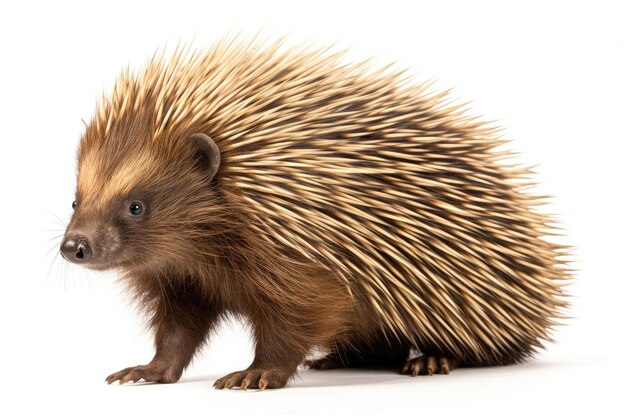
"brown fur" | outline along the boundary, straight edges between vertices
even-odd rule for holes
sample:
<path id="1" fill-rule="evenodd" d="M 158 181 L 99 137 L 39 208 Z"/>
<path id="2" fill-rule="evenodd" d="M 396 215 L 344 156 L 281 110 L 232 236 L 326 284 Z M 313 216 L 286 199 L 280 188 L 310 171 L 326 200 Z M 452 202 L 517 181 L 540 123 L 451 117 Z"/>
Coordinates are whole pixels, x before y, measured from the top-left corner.
<path id="1" fill-rule="evenodd" d="M 82 139 L 78 155 L 77 208 L 67 231 L 89 235 L 96 258 L 86 265 L 95 269 L 118 269 L 149 316 L 156 338 L 156 354 L 150 365 L 124 369 L 106 380 L 176 382 L 221 315 L 231 313 L 249 319 L 256 342 L 254 363 L 247 369 L 216 381 L 216 387 L 282 387 L 313 347 L 327 347 L 344 367 L 382 362 L 401 367 L 410 348 L 417 347 L 429 356 L 408 362 L 404 370 L 417 374 L 430 364 L 445 372 L 458 363 L 468 365 L 506 364 L 526 358 L 546 338 L 564 303 L 561 287 L 568 274 L 557 257 L 565 248 L 541 238 L 554 233 L 544 225 L 550 219 L 533 209 L 541 200 L 521 190 L 530 183 L 519 180 L 528 170 L 503 166 L 493 148 L 501 144 L 490 128 L 463 115 L 464 109 L 443 104 L 446 94 L 429 94 L 425 85 L 410 87 L 397 73 L 367 72 L 363 65 L 339 66 L 339 56 L 302 50 L 281 51 L 280 42 L 265 48 L 226 40 L 202 54 L 187 56 L 188 51 L 177 52 L 170 62 L 155 57 L 140 75 L 122 74 L 111 97 L 105 97 Z M 200 151 L 189 138 L 198 132 L 212 136 L 221 152 L 219 171 L 211 179 Z M 147 210 L 140 220 L 127 215 L 128 203 L 140 200 Z"/>

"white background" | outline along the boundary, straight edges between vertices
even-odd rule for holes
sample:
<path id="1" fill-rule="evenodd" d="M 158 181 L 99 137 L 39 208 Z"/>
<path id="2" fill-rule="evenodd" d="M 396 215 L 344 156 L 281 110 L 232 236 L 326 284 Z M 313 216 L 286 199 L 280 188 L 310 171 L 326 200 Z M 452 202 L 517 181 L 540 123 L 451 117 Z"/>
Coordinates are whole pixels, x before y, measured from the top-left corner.
<path id="1" fill-rule="evenodd" d="M 324 415 L 352 411 L 367 415 L 411 413 L 513 415 L 592 411 L 624 415 L 624 295 L 626 291 L 624 205 L 624 138 L 626 49 L 624 15 L 616 3 L 595 2 L 464 2 L 402 3 L 387 0 L 373 4 L 362 2 L 170 2 L 133 3 L 127 2 L 3 2 L 1 7 L 0 164 L 1 173 L 0 352 L 0 414 L 8 416 L 38 413 L 74 415 L 273 415 L 277 414 Z M 62 225 L 69 217 L 73 198 L 76 143 L 99 95 L 124 66 L 138 67 L 158 48 L 194 38 L 198 48 L 211 43 L 229 30 L 252 33 L 260 29 L 269 35 L 289 34 L 292 41 L 312 41 L 319 46 L 338 41 L 338 47 L 351 47 L 350 60 L 376 56 L 381 65 L 395 59 L 422 79 L 437 77 L 439 88 L 455 87 L 454 95 L 473 101 L 474 112 L 499 120 L 525 164 L 536 164 L 542 191 L 555 196 L 549 210 L 559 214 L 568 242 L 576 247 L 577 283 L 572 287 L 573 319 L 556 333 L 557 343 L 526 365 L 489 369 L 461 369 L 448 376 L 410 378 L 387 372 L 343 371 L 305 371 L 286 389 L 269 392 L 213 391 L 211 382 L 225 373 L 247 367 L 252 356 L 247 330 L 238 323 L 227 323 L 177 385 L 106 386 L 102 379 L 123 367 L 147 362 L 152 356 L 151 338 L 143 329 L 143 323 L 112 276 L 86 272 L 53 259 Z"/>

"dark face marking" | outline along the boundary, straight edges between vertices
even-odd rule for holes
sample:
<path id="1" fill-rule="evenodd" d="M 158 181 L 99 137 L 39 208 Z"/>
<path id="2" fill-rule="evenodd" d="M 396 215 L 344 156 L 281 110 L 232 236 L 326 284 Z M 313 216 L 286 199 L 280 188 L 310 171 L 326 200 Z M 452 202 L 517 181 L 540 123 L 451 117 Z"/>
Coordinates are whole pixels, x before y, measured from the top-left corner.
<path id="1" fill-rule="evenodd" d="M 136 197 L 122 197 L 113 199 L 104 209 L 91 207 L 87 203 L 79 205 L 74 201 L 73 206 L 75 211 L 61 246 L 61 253 L 66 260 L 94 269 L 110 269 L 138 262 L 136 256 L 140 251 L 132 249 L 145 242 L 145 222 L 149 217 L 149 211 L 148 197 L 142 194 L 141 198 Z"/>

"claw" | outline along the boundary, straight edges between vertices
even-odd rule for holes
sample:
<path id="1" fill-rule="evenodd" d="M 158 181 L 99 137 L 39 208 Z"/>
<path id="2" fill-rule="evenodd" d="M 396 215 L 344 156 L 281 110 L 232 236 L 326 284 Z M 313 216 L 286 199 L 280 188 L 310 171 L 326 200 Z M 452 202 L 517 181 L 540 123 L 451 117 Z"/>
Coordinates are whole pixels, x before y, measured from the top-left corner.
<path id="1" fill-rule="evenodd" d="M 412 368 L 412 375 L 413 377 L 418 376 L 422 368 L 422 361 L 418 360 L 414 362 Z"/>
<path id="2" fill-rule="evenodd" d="M 131 372 L 125 376 L 120 380 L 120 384 L 124 384 L 131 381 L 131 379 L 134 384 L 135 380 L 135 376 Z"/>
<path id="3" fill-rule="evenodd" d="M 437 363 L 435 358 L 431 356 L 432 357 L 428 357 L 427 362 L 427 372 L 429 376 L 432 376 L 437 370 Z"/>
<path id="4" fill-rule="evenodd" d="M 447 375 L 448 373 L 449 375 L 450 368 L 449 363 L 447 358 L 440 358 L 440 367 L 442 372 Z"/>
<path id="5" fill-rule="evenodd" d="M 241 385 L 241 388 L 245 391 L 247 390 L 250 384 L 250 382 L 244 380 Z"/>
<path id="6" fill-rule="evenodd" d="M 144 365 L 126 368 L 118 372 L 111 374 L 104 380 L 109 385 L 118 380 L 121 385 L 130 382 L 136 383 L 142 379 L 147 382 L 176 382 L 181 375 L 178 373 L 173 373 L 172 370 L 165 367 L 153 364 Z"/>
<path id="7" fill-rule="evenodd" d="M 242 390 L 246 390 L 249 388 L 257 388 L 260 390 L 264 390 L 270 388 L 279 388 L 284 386 L 288 380 L 289 372 L 273 369 L 269 370 L 257 369 L 249 369 L 243 371 L 235 372 L 217 380 L 213 385 L 216 389 L 241 387 Z"/>
<path id="8" fill-rule="evenodd" d="M 254 381 L 256 378 L 254 374 L 247 374 L 241 383 L 241 387 L 243 390 L 247 390 Z"/>

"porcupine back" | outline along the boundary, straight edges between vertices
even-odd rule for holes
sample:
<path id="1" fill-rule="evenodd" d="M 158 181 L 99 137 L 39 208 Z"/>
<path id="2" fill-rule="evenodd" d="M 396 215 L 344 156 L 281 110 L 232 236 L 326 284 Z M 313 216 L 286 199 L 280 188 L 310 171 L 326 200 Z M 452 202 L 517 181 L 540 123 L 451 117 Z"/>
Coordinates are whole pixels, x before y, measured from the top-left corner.
<path id="1" fill-rule="evenodd" d="M 110 119 L 148 104 L 154 107 L 155 137 L 185 138 L 184 132 L 203 132 L 211 135 L 221 150 L 220 186 L 241 196 L 252 229 L 268 244 L 299 253 L 326 266 L 346 285 L 362 316 L 374 319 L 385 335 L 410 341 L 418 346 L 451 352 L 466 363 L 505 363 L 525 358 L 545 340 L 565 304 L 561 287 L 569 275 L 557 256 L 566 249 L 543 238 L 554 233 L 546 224 L 552 220 L 535 210 L 544 198 L 527 194 L 523 189 L 532 185 L 526 168 L 505 165 L 498 160 L 509 155 L 493 149 L 504 142 L 497 137 L 497 130 L 467 115 L 465 105 L 452 106 L 447 92 L 431 93 L 428 84 L 417 84 L 390 67 L 372 70 L 370 64 L 342 65 L 343 53 L 298 48 L 286 49 L 281 41 L 268 45 L 247 44 L 233 39 L 225 39 L 201 54 L 179 49 L 170 60 L 155 56 L 137 76 L 126 72 L 117 81 L 113 95 L 99 109 L 97 125 L 105 129 Z"/>

